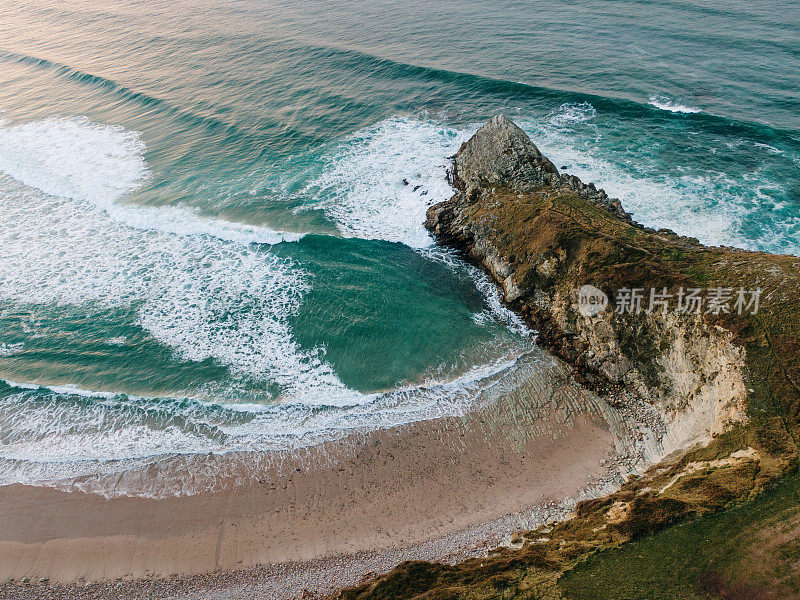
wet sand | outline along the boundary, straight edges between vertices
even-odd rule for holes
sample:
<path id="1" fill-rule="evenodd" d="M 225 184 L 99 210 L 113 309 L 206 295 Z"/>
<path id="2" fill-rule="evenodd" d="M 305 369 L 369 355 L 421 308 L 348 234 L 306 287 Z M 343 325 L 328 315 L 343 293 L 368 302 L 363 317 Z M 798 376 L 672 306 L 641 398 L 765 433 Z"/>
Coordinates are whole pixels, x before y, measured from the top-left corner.
<path id="1" fill-rule="evenodd" d="M 569 380 L 566 368 L 554 362 L 546 377 L 539 375 L 487 405 L 461 417 L 436 419 L 392 429 L 353 434 L 345 439 L 294 452 L 268 468 L 246 456 L 196 457 L 196 461 L 228 461 L 251 476 L 245 485 L 235 476 L 218 491 L 158 499 L 135 497 L 106 498 L 97 494 L 20 485 L 0 487 L 0 581 L 49 578 L 49 584 L 173 577 L 173 581 L 196 582 L 181 587 L 180 597 L 214 597 L 210 590 L 231 586 L 244 573 L 255 573 L 246 589 L 269 591 L 271 598 L 301 596 L 304 589 L 318 592 L 354 584 L 369 570 L 384 570 L 410 558 L 455 559 L 481 553 L 513 531 L 529 527 L 551 515 L 546 507 L 571 497 L 609 473 L 605 462 L 615 456 L 615 441 L 597 400 Z M 34 588 L 5 584 L 6 595 L 29 593 Z M 131 595 L 153 583 L 128 584 Z M 215 576 L 182 577 L 214 572 Z"/>

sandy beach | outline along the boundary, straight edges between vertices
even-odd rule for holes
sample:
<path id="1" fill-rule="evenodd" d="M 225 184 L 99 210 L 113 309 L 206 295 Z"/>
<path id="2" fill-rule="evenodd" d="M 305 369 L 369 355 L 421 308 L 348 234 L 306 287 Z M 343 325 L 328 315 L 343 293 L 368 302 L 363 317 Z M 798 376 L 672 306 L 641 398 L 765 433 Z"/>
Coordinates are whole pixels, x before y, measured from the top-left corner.
<path id="1" fill-rule="evenodd" d="M 393 429 L 355 433 L 345 439 L 294 452 L 271 467 L 249 472 L 252 483 L 241 485 L 242 477 L 214 483 L 217 491 L 163 498 L 115 497 L 14 484 L 0 489 L 0 580 L 8 581 L 3 594 L 29 594 L 36 586 L 56 595 L 59 584 L 146 580 L 124 585 L 133 597 L 155 581 L 170 577 L 181 597 L 230 585 L 241 579 L 252 579 L 248 590 L 266 586 L 274 597 L 295 597 L 354 584 L 367 572 L 385 570 L 406 559 L 454 559 L 477 554 L 503 541 L 507 534 L 560 514 L 547 508 L 573 496 L 608 475 L 607 461 L 615 456 L 615 441 L 597 400 L 570 380 L 566 366 L 553 362 L 534 370 L 523 385 L 462 417 L 435 419 Z M 228 471 L 255 469 L 252 456 L 195 457 L 195 461 L 228 461 Z"/>

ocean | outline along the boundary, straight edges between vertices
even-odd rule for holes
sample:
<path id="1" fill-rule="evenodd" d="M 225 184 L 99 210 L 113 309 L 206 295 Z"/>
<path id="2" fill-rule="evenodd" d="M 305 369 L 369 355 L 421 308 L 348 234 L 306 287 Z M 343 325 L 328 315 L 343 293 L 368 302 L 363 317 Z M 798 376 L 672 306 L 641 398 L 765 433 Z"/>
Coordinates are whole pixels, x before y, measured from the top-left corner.
<path id="1" fill-rule="evenodd" d="M 448 160 L 481 124 L 499 112 L 515 120 L 556 165 L 618 197 L 635 219 L 651 227 L 666 227 L 708 243 L 800 255 L 800 4 L 790 1 L 615 0 L 452 2 L 216 0 L 7 1 L 0 12 L 0 480 L 50 486 L 95 480 L 94 492 L 141 495 L 156 493 L 144 484 L 108 487 L 109 477 L 177 457 L 296 449 L 367 428 L 381 428 L 464 412 L 507 391 L 503 383 L 520 362 L 550 361 L 534 344 L 534 335 L 500 301 L 484 274 L 435 245 L 422 225 L 426 209 L 452 194 L 445 178 Z M 197 488 L 160 486 L 158 493 L 193 493 Z"/>

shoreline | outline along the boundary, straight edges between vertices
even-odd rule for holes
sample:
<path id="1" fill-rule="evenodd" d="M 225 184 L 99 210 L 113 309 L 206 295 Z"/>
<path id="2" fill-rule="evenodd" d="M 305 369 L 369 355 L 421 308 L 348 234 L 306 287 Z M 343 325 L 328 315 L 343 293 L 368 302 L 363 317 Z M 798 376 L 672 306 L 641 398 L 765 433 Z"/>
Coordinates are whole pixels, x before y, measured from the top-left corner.
<path id="1" fill-rule="evenodd" d="M 524 513 L 510 515 L 439 538 L 405 547 L 325 556 L 309 560 L 257 565 L 242 569 L 218 570 L 196 574 L 132 579 L 121 578 L 90 582 L 81 579 L 72 583 L 56 583 L 34 580 L 24 582 L 11 580 L 0 583 L 0 596 L 9 600 L 35 598 L 39 600 L 66 598 L 76 599 L 112 596 L 121 600 L 158 597 L 193 599 L 227 598 L 232 594 L 241 594 L 246 597 L 268 597 L 272 600 L 289 600 L 308 598 L 324 598 L 344 587 L 354 586 L 392 569 L 404 561 L 434 561 L 445 564 L 456 564 L 467 559 L 484 556 L 521 529 L 565 518 L 572 508 L 572 502 L 530 508 Z"/>
<path id="2" fill-rule="evenodd" d="M 225 486 L 219 491 L 157 499 L 121 496 L 107 499 L 100 495 L 15 484 L 0 489 L 0 581 L 48 578 L 48 584 L 73 584 L 69 590 L 90 589 L 74 583 L 126 580 L 130 590 L 148 590 L 153 581 L 189 581 L 188 588 L 228 585 L 249 573 L 266 586 L 271 573 L 287 573 L 280 566 L 292 565 L 292 579 L 268 585 L 297 587 L 295 597 L 314 586 L 332 590 L 357 583 L 366 572 L 385 572 L 405 559 L 464 559 L 498 545 L 512 533 L 548 521 L 546 508 L 569 498 L 591 495 L 591 486 L 620 478 L 615 469 L 620 443 L 618 430 L 606 420 L 609 408 L 571 379 L 569 367 L 555 359 L 535 369 L 522 365 L 508 391 L 462 417 L 446 417 L 386 430 L 367 432 L 299 452 L 259 474 L 259 484 Z M 0 590 L 21 598 L 39 585 L 6 583 Z"/>

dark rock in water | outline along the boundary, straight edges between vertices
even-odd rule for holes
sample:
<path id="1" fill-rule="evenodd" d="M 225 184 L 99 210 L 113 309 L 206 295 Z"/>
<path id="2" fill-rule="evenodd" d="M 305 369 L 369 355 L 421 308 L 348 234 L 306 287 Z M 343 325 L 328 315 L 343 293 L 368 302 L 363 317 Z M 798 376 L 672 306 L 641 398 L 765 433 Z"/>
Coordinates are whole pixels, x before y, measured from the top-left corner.
<path id="1" fill-rule="evenodd" d="M 402 181 L 403 185 L 407 186 L 409 185 L 409 181 L 405 178 L 403 178 Z"/>
<path id="2" fill-rule="evenodd" d="M 415 192 L 421 188 L 422 186 L 420 185 L 418 185 L 414 187 L 413 190 Z"/>
<path id="3" fill-rule="evenodd" d="M 563 170 L 565 170 L 569 168 L 567 167 L 569 166 L 565 165 L 560 168 Z"/>

